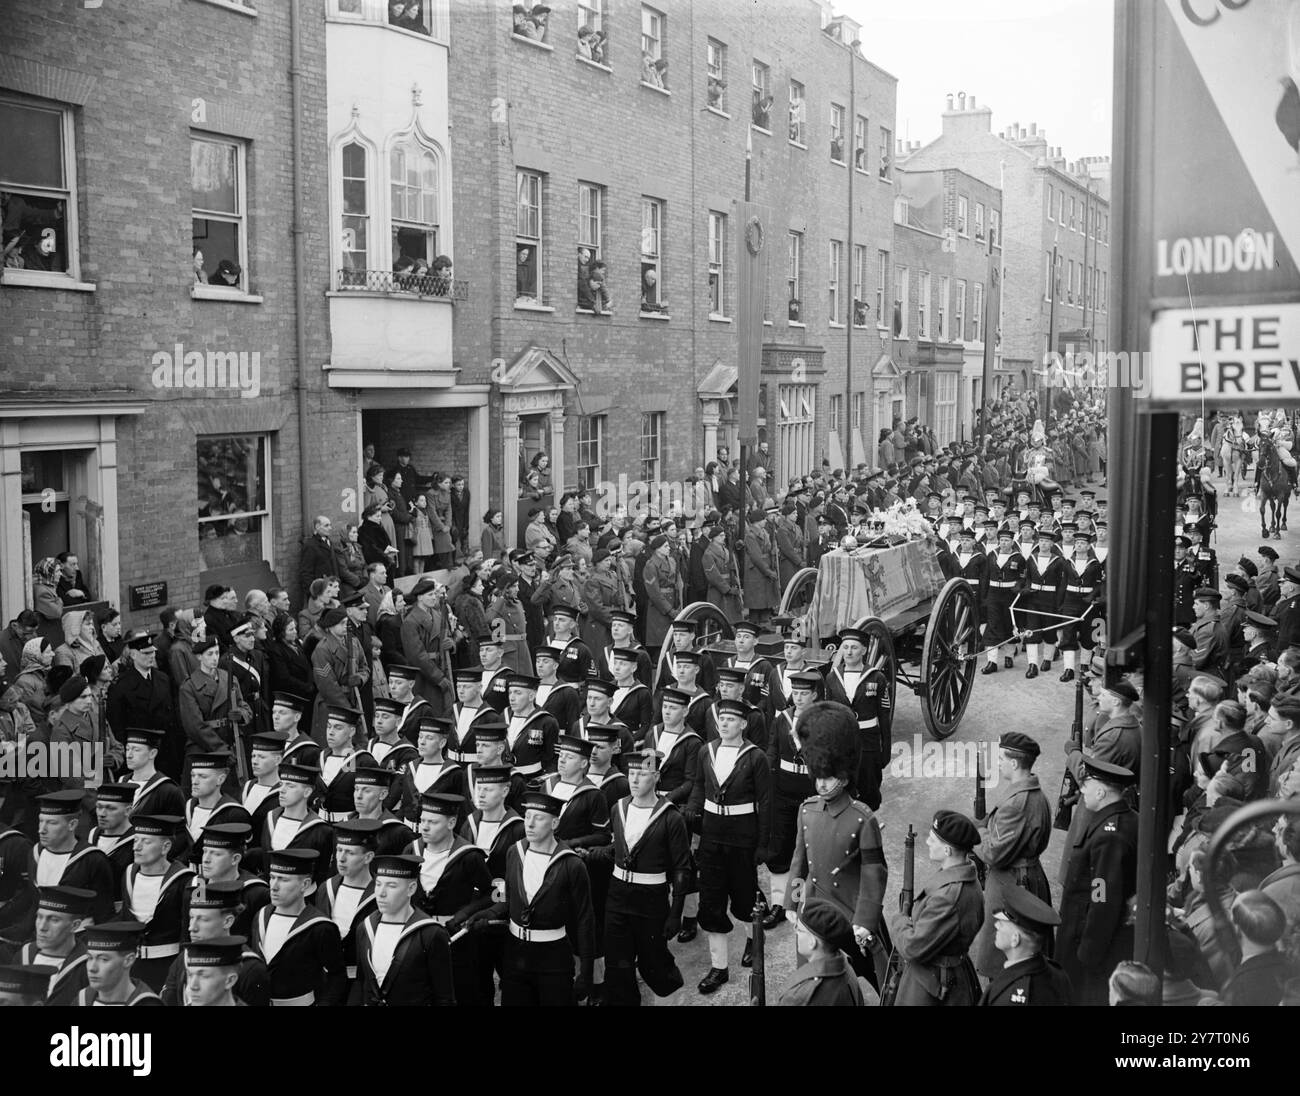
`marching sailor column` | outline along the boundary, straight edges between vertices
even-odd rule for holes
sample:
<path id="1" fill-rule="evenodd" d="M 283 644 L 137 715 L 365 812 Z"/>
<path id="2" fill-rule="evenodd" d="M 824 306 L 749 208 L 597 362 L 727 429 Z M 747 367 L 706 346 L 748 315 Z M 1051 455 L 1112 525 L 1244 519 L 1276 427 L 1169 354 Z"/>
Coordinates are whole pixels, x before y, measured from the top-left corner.
<path id="1" fill-rule="evenodd" d="M 356 930 L 374 908 L 375 885 L 371 870 L 380 823 L 372 819 L 355 819 L 334 824 L 335 851 L 334 860 L 338 870 L 320 886 L 312 897 L 312 902 L 338 929 L 348 983 L 347 1003 L 356 1003 L 359 996 L 356 943 Z"/>
<path id="2" fill-rule="evenodd" d="M 88 955 L 87 966 L 88 986 L 79 993 L 75 1003 L 79 1006 L 162 1006 L 162 1001 L 152 989 L 131 975 L 137 961 L 139 942 L 145 927 L 136 922 L 124 921 L 92 926 L 85 931 L 83 941 Z"/>
<path id="3" fill-rule="evenodd" d="M 14 963 L 26 966 L 41 966 L 51 970 L 51 977 L 47 985 L 45 1003 L 52 1006 L 62 1006 L 74 1004 L 78 994 L 87 987 L 87 951 L 78 934 L 90 925 L 90 915 L 96 900 L 94 892 L 81 888 L 61 886 L 40 887 L 34 939 L 21 947 L 13 959 Z"/>
<path id="4" fill-rule="evenodd" d="M 319 855 L 314 849 L 285 849 L 269 854 L 271 904 L 263 908 L 254 920 L 252 947 L 267 965 L 270 976 L 272 1006 L 344 1005 L 347 981 L 340 936 L 333 922 L 307 904 Z"/>
<path id="5" fill-rule="evenodd" d="M 374 757 L 366 750 L 354 746 L 354 739 L 361 716 L 361 712 L 345 707 L 331 705 L 327 707 L 326 750 L 320 755 L 320 815 L 327 823 L 334 823 L 349 818 L 354 812 L 353 790 L 356 779 L 356 770 L 361 767 L 376 768 Z"/>
<path id="6" fill-rule="evenodd" d="M 1033 678 L 1050 669 L 1066 579 L 1065 561 L 1056 549 L 1057 533 L 1045 528 L 1038 531 L 1036 551 L 1027 559 L 1026 593 L 1025 608 L 1032 614 L 1033 626 L 1026 638 L 1027 666 L 1025 678 Z M 1039 664 L 1040 646 L 1043 660 Z"/>
<path id="7" fill-rule="evenodd" d="M 401 854 L 374 858 L 376 910 L 357 928 L 355 940 L 362 1004 L 369 1006 L 448 1006 L 456 1004 L 448 932 L 434 920 L 413 907 L 412 900 L 417 888 L 421 862 L 418 856 Z"/>
<path id="8" fill-rule="evenodd" d="M 446 717 L 426 717 L 420 721 L 417 742 L 417 757 L 408 763 L 401 775 L 402 790 L 400 800 L 400 814 L 410 824 L 419 823 L 422 796 L 434 793 L 455 795 L 468 802 L 469 786 L 465 770 L 461 764 L 448 759 L 445 752 L 448 743 L 452 738 L 452 721 Z M 486 709 L 495 717 L 496 712 Z"/>
<path id="9" fill-rule="evenodd" d="M 766 863 L 770 874 L 770 912 L 764 920 L 764 928 L 770 930 L 784 923 L 788 880 L 797 837 L 799 806 L 815 792 L 814 783 L 806 764 L 797 730 L 797 722 L 819 698 L 824 681 L 820 673 L 809 670 L 792 674 L 787 683 L 794 710 L 783 710 L 775 717 L 766 752 L 773 779 L 773 815 L 770 856 Z"/>
<path id="10" fill-rule="evenodd" d="M 79 789 L 68 789 L 38 796 L 38 844 L 32 848 L 29 876 L 36 887 L 67 886 L 88 889 L 97 896 L 91 918 L 97 922 L 107 921 L 112 915 L 117 889 L 108 857 L 98 848 L 78 839 L 76 831 L 82 815 L 83 792 Z"/>
<path id="11" fill-rule="evenodd" d="M 188 932 L 190 942 L 209 942 L 235 935 L 245 942 L 234 962 L 235 981 L 232 993 L 244 1005 L 260 1007 L 270 1005 L 270 982 L 266 965 L 246 944 L 246 939 L 241 933 L 233 933 L 232 927 L 242 908 L 242 889 L 237 883 L 207 883 L 192 890 L 189 901 Z M 182 944 L 183 954 L 174 959 L 160 993 L 163 1004 L 170 1006 L 198 1004 L 192 998 L 184 949 L 190 945 Z"/>
<path id="12" fill-rule="evenodd" d="M 1104 566 L 1092 553 L 1093 534 L 1085 529 L 1069 530 L 1073 543 L 1073 553 L 1065 564 L 1065 582 L 1061 613 L 1074 621 L 1063 626 L 1060 632 L 1060 649 L 1063 655 L 1065 668 L 1060 678 L 1063 683 L 1073 681 L 1078 667 L 1080 646 L 1089 651 L 1093 649 L 1092 628 L 1093 606 L 1100 600 L 1104 590 L 1105 574 Z"/>
<path id="13" fill-rule="evenodd" d="M 183 821 L 178 816 L 138 816 L 134 820 L 134 864 L 126 870 L 123 885 L 123 914 L 141 924 L 141 930 L 134 970 L 135 976 L 156 992 L 161 990 L 172 962 L 179 954 L 184 927 L 183 918 L 188 890 L 194 869 L 168 858 Z"/>
<path id="14" fill-rule="evenodd" d="M 677 935 L 678 942 L 688 943 L 697 935 L 698 885 L 695 869 L 694 850 L 698 843 L 698 816 L 689 816 L 689 803 L 699 772 L 699 760 L 703 742 L 700 734 L 686 722 L 691 695 L 677 688 L 668 687 L 661 691 L 661 713 L 663 722 L 652 729 L 646 740 L 646 748 L 659 754 L 657 791 L 681 810 L 686 825 L 692 854 L 681 890 L 685 900 L 682 912 L 681 927 Z"/>
<path id="15" fill-rule="evenodd" d="M 293 849 L 310 849 L 318 853 L 315 861 L 316 883 L 321 882 L 331 874 L 333 859 L 333 836 L 329 825 L 308 808 L 317 785 L 321 770 L 307 765 L 284 762 L 279 767 L 281 782 L 278 807 L 272 810 L 266 819 L 261 870 L 265 876 L 270 872 L 267 866 L 269 853 Z"/>
<path id="16" fill-rule="evenodd" d="M 983 609 L 986 626 L 983 637 L 985 647 L 986 663 L 981 673 L 988 674 L 997 672 L 1004 645 L 1014 641 L 1016 631 L 1011 614 L 1011 606 L 1026 583 L 1026 558 L 1016 550 L 1011 526 L 1003 525 L 996 528 L 996 547 L 991 546 L 987 556 L 986 587 L 987 591 Z M 1005 655 L 1005 667 L 1009 669 L 1013 666 L 1013 657 Z M 996 525 L 991 521 L 985 525 Z"/>

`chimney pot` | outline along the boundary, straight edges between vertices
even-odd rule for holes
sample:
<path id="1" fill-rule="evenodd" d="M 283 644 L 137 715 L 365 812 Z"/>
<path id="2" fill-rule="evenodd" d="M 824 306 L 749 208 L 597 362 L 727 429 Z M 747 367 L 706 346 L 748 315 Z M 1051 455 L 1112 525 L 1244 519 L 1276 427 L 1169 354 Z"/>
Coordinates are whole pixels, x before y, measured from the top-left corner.
<path id="1" fill-rule="evenodd" d="M 951 112 L 954 106 L 954 97 L 951 93 L 946 96 L 947 110 Z"/>
<path id="2" fill-rule="evenodd" d="M 969 101 L 970 109 L 975 111 L 976 107 L 976 99 L 974 95 L 971 95 Z"/>
<path id="3" fill-rule="evenodd" d="M 1036 123 L 1031 123 L 1030 128 L 1030 135 L 1037 135 L 1037 127 Z"/>
<path id="4" fill-rule="evenodd" d="M 964 111 L 966 110 L 966 94 L 963 92 L 958 92 L 958 98 L 959 110 Z"/>

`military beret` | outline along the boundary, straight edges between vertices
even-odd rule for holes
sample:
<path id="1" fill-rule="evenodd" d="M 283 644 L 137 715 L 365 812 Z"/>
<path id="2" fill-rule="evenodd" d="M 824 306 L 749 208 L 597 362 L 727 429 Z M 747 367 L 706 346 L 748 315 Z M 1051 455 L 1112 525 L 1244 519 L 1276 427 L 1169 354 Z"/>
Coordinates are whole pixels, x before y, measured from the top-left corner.
<path id="1" fill-rule="evenodd" d="M 416 583 L 409 593 L 408 598 L 413 601 L 424 594 L 434 591 L 437 587 L 437 583 L 430 579 L 425 578 Z"/>
<path id="2" fill-rule="evenodd" d="M 89 688 L 86 679 L 80 676 L 72 676 L 58 688 L 59 699 L 65 704 L 69 703 L 78 698 Z"/>
<path id="3" fill-rule="evenodd" d="M 979 844 L 981 840 L 978 829 L 971 820 L 959 812 L 948 810 L 940 810 L 935 814 L 932 824 L 933 832 L 944 842 L 961 851 L 969 851 Z"/>
<path id="4" fill-rule="evenodd" d="M 1275 561 L 1280 557 L 1275 549 L 1267 545 L 1259 547 L 1256 553 L 1260 556 Z"/>
<path id="5" fill-rule="evenodd" d="M 1288 580 L 1293 582 L 1300 583 L 1300 568 L 1288 565 L 1283 570 L 1284 577 Z"/>
<path id="6" fill-rule="evenodd" d="M 808 901 L 798 915 L 798 921 L 805 929 L 833 950 L 849 950 L 854 944 L 852 927 L 847 917 L 838 907 L 828 901 L 813 899 Z"/>
<path id="7" fill-rule="evenodd" d="M 78 673 L 90 683 L 98 681 L 107 663 L 105 655 L 93 655 L 81 661 Z"/>
<path id="8" fill-rule="evenodd" d="M 1186 548 L 1190 547 L 1191 543 L 1190 539 L 1182 534 L 1175 537 L 1175 543 L 1176 547 Z"/>
<path id="9" fill-rule="evenodd" d="M 1225 577 L 1225 583 L 1231 586 L 1239 592 L 1244 593 L 1248 591 L 1249 587 L 1248 579 L 1244 575 L 1230 574 Z"/>
<path id="10" fill-rule="evenodd" d="M 320 620 L 321 628 L 328 629 L 348 620 L 347 615 L 345 610 L 341 608 L 331 608 L 324 613 Z"/>
<path id="11" fill-rule="evenodd" d="M 1243 573 L 1252 578 L 1258 577 L 1258 568 L 1256 564 L 1247 557 L 1243 555 L 1239 560 L 1237 565 Z"/>
<path id="12" fill-rule="evenodd" d="M 1000 747 L 1006 751 L 1024 755 L 1031 758 L 1037 758 L 1041 752 L 1041 747 L 1033 738 L 1020 732 L 1008 731 L 1001 736 L 999 743 Z"/>
<path id="13" fill-rule="evenodd" d="M 1126 680 L 1120 680 L 1104 686 L 1106 690 L 1130 703 L 1136 703 L 1140 698 L 1139 693 L 1132 683 Z"/>

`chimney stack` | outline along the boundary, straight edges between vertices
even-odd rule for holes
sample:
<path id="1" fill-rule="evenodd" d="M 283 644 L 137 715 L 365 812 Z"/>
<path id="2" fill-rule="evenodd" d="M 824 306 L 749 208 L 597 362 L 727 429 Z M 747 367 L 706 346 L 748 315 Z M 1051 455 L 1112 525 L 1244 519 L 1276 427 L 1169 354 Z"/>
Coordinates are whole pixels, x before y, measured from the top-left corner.
<path id="1" fill-rule="evenodd" d="M 966 95 L 964 91 L 958 93 L 958 109 L 964 112 L 966 109 Z"/>
<path id="2" fill-rule="evenodd" d="M 954 109 L 954 95 L 950 93 L 946 96 L 947 110 L 950 112 Z"/>
<path id="3" fill-rule="evenodd" d="M 974 95 L 970 95 L 969 106 L 972 111 L 976 109 L 976 98 Z"/>
<path id="4" fill-rule="evenodd" d="M 1031 136 L 1037 135 L 1037 127 L 1036 123 L 1031 123 L 1029 132 Z"/>

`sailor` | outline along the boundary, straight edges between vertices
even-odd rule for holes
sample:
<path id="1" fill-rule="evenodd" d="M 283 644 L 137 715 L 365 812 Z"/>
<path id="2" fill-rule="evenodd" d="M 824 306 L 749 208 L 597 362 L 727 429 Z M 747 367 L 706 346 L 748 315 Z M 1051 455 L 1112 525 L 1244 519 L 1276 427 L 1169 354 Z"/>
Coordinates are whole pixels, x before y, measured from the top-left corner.
<path id="1" fill-rule="evenodd" d="M 182 819 L 176 816 L 155 816 L 137 815 L 134 820 L 134 862 L 125 872 L 122 888 L 124 918 L 133 919 L 143 927 L 133 975 L 156 992 L 161 989 L 172 961 L 177 957 L 186 926 L 186 901 L 194 874 L 193 868 L 171 858 L 172 845 L 180 841 Z"/>
<path id="2" fill-rule="evenodd" d="M 353 792 L 356 819 L 378 821 L 380 828 L 375 837 L 376 855 L 390 855 L 403 850 L 415 839 L 415 833 L 401 819 L 384 805 L 391 797 L 391 787 L 399 774 L 389 769 L 367 767 L 356 770 Z"/>
<path id="3" fill-rule="evenodd" d="M 433 793 L 451 794 L 460 797 L 467 803 L 469 795 L 469 786 L 465 767 L 458 762 L 449 760 L 446 753 L 447 743 L 452 740 L 452 718 L 427 716 L 420 721 L 417 742 L 417 758 L 408 763 L 402 774 L 401 815 L 410 825 L 419 821 L 421 796 Z"/>
<path id="4" fill-rule="evenodd" d="M 986 590 L 982 607 L 982 615 L 986 623 L 983 639 L 986 661 L 982 674 L 997 672 L 999 657 L 1004 657 L 1005 668 L 1011 668 L 1014 663 L 1010 654 L 1004 654 L 1004 645 L 1013 641 L 1016 631 L 1010 610 L 1025 581 L 1026 565 L 1024 557 L 1016 551 L 1011 528 L 1007 525 L 996 528 L 996 542 L 987 553 Z"/>
<path id="5" fill-rule="evenodd" d="M 559 648 L 545 644 L 535 651 L 534 658 L 537 670 L 534 704 L 551 715 L 559 727 L 571 727 L 574 721 L 578 719 L 584 708 L 584 695 L 576 683 L 558 678 L 562 654 Z M 530 676 L 525 673 L 516 673 L 507 678 L 508 693 L 516 687 L 510 683 Z M 507 711 L 515 706 L 512 702 Z"/>
<path id="6" fill-rule="evenodd" d="M 734 700 L 744 704 L 746 710 L 744 738 L 764 750 L 768 736 L 768 723 L 761 709 L 753 705 L 744 698 L 747 672 L 743 667 L 721 666 L 717 672 L 717 689 L 719 700 Z M 705 723 L 706 729 L 705 738 L 708 743 L 718 739 L 719 710 L 718 703 L 713 703 L 706 711 Z"/>
<path id="7" fill-rule="evenodd" d="M 251 1003 L 238 996 L 242 965 L 245 961 L 247 941 L 245 937 L 225 935 L 185 943 L 183 956 L 186 1004 L 197 1007 L 246 1005 Z"/>
<path id="8" fill-rule="evenodd" d="M 770 912 L 764 920 L 764 928 L 770 930 L 784 923 L 787 884 L 797 836 L 800 807 L 814 792 L 814 783 L 805 762 L 797 729 L 798 720 L 820 699 L 824 681 L 820 673 L 809 670 L 795 673 L 789 681 L 792 709 L 779 711 L 773 725 L 766 752 L 772 775 L 773 822 L 767 865 L 770 875 Z"/>
<path id="9" fill-rule="evenodd" d="M 163 730 L 148 728 L 126 728 L 124 736 L 124 761 L 129 774 L 127 780 L 137 786 L 131 813 L 183 815 L 185 795 L 173 779 L 157 770 L 156 762 L 166 734 Z"/>
<path id="10" fill-rule="evenodd" d="M 319 777 L 319 769 L 285 761 L 280 766 L 281 787 L 279 793 L 279 805 L 268 814 L 262 837 L 262 873 L 268 875 L 267 860 L 269 853 L 292 849 L 316 851 L 317 855 L 313 863 L 317 873 L 316 882 L 321 882 L 331 874 L 333 858 L 333 837 L 329 825 L 309 808 Z"/>
<path id="11" fill-rule="evenodd" d="M 635 636 L 636 618 L 635 613 L 616 609 L 611 611 L 609 627 L 612 644 L 599 652 L 598 666 L 599 676 L 612 678 L 612 669 L 610 664 L 613 648 L 620 647 L 637 651 L 636 678 L 649 687 L 655 687 L 655 665 L 648 652 Z"/>
<path id="12" fill-rule="evenodd" d="M 337 705 L 327 705 L 328 717 L 325 730 L 326 746 L 320 757 L 320 815 L 328 824 L 344 820 L 352 815 L 354 808 L 353 791 L 357 768 L 377 766 L 369 751 L 354 745 L 354 738 L 362 718 L 360 711 Z"/>
<path id="13" fill-rule="evenodd" d="M 511 767 L 506 742 L 507 729 L 503 722 L 481 722 L 476 731 L 475 743 L 477 760 L 467 768 L 466 779 L 470 799 L 476 803 L 479 774 L 483 769 L 495 769 L 502 766 Z M 515 811 L 521 810 L 523 796 L 529 785 L 529 779 L 517 771 L 512 771 L 507 784 L 506 806 Z"/>
<path id="14" fill-rule="evenodd" d="M 591 673 L 594 660 L 591 651 L 578 635 L 578 622 L 579 610 L 575 607 L 561 602 L 551 607 L 551 630 L 550 645 L 559 651 L 559 676 L 561 680 L 581 685 Z"/>
<path id="15" fill-rule="evenodd" d="M 736 654 L 726 661 L 726 666 L 745 671 L 743 699 L 762 713 L 765 731 L 770 724 L 781 701 L 780 676 L 776 666 L 757 651 L 757 641 L 761 630 L 753 621 L 743 620 L 733 625 Z M 761 748 L 766 745 L 765 736 L 763 741 L 755 741 Z"/>
<path id="16" fill-rule="evenodd" d="M 96 798 L 95 807 L 96 823 L 87 834 L 87 843 L 100 849 L 109 858 L 114 882 L 114 913 L 121 913 L 121 882 L 128 866 L 133 862 L 134 850 L 130 811 L 137 785 L 126 783 L 117 784 L 105 783 L 95 789 Z"/>
<path id="17" fill-rule="evenodd" d="M 841 630 L 839 637 L 841 661 L 827 676 L 825 699 L 846 705 L 856 713 L 861 741 L 861 756 L 854 786 L 850 788 L 850 793 L 864 802 L 874 811 L 879 809 L 881 798 L 880 790 L 885 760 L 889 756 L 892 722 L 892 683 L 877 665 L 868 666 L 865 659 L 872 642 L 870 633 L 854 628 Z"/>
<path id="18" fill-rule="evenodd" d="M 523 648 L 525 662 L 529 661 L 523 635 L 513 636 L 488 634 L 478 637 L 480 664 L 480 695 L 483 703 L 498 713 L 503 712 L 508 702 L 508 677 L 517 670 L 525 673 L 530 667 L 526 664 L 516 668 L 506 662 L 504 643 L 514 640 Z"/>
<path id="19" fill-rule="evenodd" d="M 1065 588 L 1060 610 L 1061 614 L 1074 620 L 1060 630 L 1060 648 L 1063 655 L 1065 668 L 1060 678 L 1063 683 L 1073 681 L 1078 664 L 1080 646 L 1090 652 L 1093 648 L 1092 623 L 1096 608 L 1104 595 L 1105 571 L 1103 564 L 1091 553 L 1093 536 L 1090 531 L 1076 530 L 1073 534 L 1073 554 L 1065 563 Z"/>
<path id="20" fill-rule="evenodd" d="M 434 714 L 431 705 L 415 691 L 420 675 L 420 669 L 404 664 L 393 664 L 386 669 L 388 679 L 390 698 L 402 706 L 398 716 L 399 735 L 410 743 L 415 741 L 420 718 Z"/>
<path id="21" fill-rule="evenodd" d="M 619 752 L 632 749 L 634 745 L 634 730 L 612 713 L 612 703 L 617 687 L 613 680 L 596 677 L 588 678 L 586 693 L 584 715 L 567 730 L 569 734 L 586 739 L 587 728 L 592 725 L 619 727 L 618 746 Z"/>
<path id="22" fill-rule="evenodd" d="M 270 975 L 271 1003 L 276 1006 L 344 1005 L 347 988 L 346 970 L 337 926 L 307 902 L 318 868 L 319 853 L 314 849 L 288 848 L 270 853 L 269 860 L 271 903 L 255 916 L 250 946 L 266 964 Z"/>
<path id="23" fill-rule="evenodd" d="M 47 1004 L 46 997 L 54 972 L 51 968 L 43 966 L 0 965 L 0 1007 L 9 1006 L 39 1007 Z"/>
<path id="24" fill-rule="evenodd" d="M 685 814 L 698 775 L 700 751 L 704 740 L 685 720 L 691 696 L 677 688 L 664 688 L 661 699 L 662 722 L 653 728 L 645 743 L 645 749 L 658 753 L 656 791 Z M 698 882 L 692 855 L 685 884 L 682 925 L 677 936 L 679 942 L 691 942 L 698 930 Z M 698 846 L 698 830 L 687 826 L 692 852 Z"/>
<path id="25" fill-rule="evenodd" d="M 483 670 L 481 666 L 456 669 L 453 673 L 457 698 L 452 710 L 455 748 L 451 760 L 465 765 L 475 760 L 474 741 L 474 727 L 477 722 L 484 720 L 495 722 L 499 720 L 499 710 L 484 702 L 482 693 L 483 681 Z M 509 672 L 503 669 L 496 672 L 504 682 L 508 679 Z"/>
<path id="26" fill-rule="evenodd" d="M 191 887 L 187 904 L 192 904 L 194 896 L 201 886 L 230 885 L 236 887 L 240 895 L 240 908 L 229 929 L 234 935 L 248 935 L 255 913 L 269 902 L 269 889 L 266 881 L 244 867 L 248 844 L 252 836 L 251 828 L 246 823 L 213 823 L 203 831 L 203 850 L 199 865 L 199 874 L 191 879 Z"/>
<path id="27" fill-rule="evenodd" d="M 87 889 L 97 895 L 91 917 L 96 923 L 106 921 L 111 917 L 117 889 L 108 857 L 98 848 L 77 837 L 77 828 L 81 821 L 83 794 L 82 789 L 67 789 L 38 796 L 38 841 L 31 853 L 30 878 L 35 887 L 68 886 Z"/>
<path id="28" fill-rule="evenodd" d="M 83 934 L 83 942 L 87 952 L 87 987 L 80 991 L 75 1002 L 79 1006 L 162 1006 L 161 998 L 150 987 L 133 977 L 132 969 L 137 960 L 139 944 L 145 927 L 135 921 L 120 921 L 90 926 Z"/>
<path id="29" fill-rule="evenodd" d="M 1044 529 L 1038 531 L 1036 549 L 1026 562 L 1026 582 L 1019 606 L 1027 615 L 1026 649 L 1028 666 L 1025 676 L 1030 679 L 1050 669 L 1061 616 L 1061 605 L 1065 594 L 1066 566 L 1056 547 L 1057 533 Z"/>
<path id="30" fill-rule="evenodd" d="M 227 751 L 208 753 L 193 753 L 188 757 L 192 795 L 185 805 L 183 831 L 177 835 L 177 842 L 171 853 L 171 859 L 184 860 L 195 866 L 202 858 L 201 837 L 204 830 L 210 823 L 242 822 L 251 825 L 252 819 L 239 800 L 222 791 L 228 784 L 233 759 Z"/>
<path id="31" fill-rule="evenodd" d="M 191 892 L 188 917 L 188 939 L 194 942 L 205 942 L 233 935 L 243 937 L 243 933 L 234 933 L 232 928 L 243 907 L 241 887 L 233 883 L 206 883 Z M 244 943 L 234 964 L 235 974 L 234 995 L 242 1004 L 257 1007 L 270 1005 L 269 973 L 264 962 Z M 163 1004 L 170 1006 L 195 1004 L 190 998 L 185 959 L 184 954 L 175 959 L 169 970 L 160 993 Z"/>
<path id="32" fill-rule="evenodd" d="M 658 719 L 662 721 L 662 705 L 664 692 L 668 688 L 674 688 L 688 698 L 685 722 L 703 739 L 708 730 L 708 711 L 716 696 L 701 687 L 698 681 L 703 656 L 700 652 L 679 650 L 673 653 L 672 659 L 674 686 L 661 683 L 654 697 L 654 708 Z M 714 673 L 716 689 L 716 669 Z"/>
<path id="33" fill-rule="evenodd" d="M 610 708 L 613 719 L 603 722 L 620 722 L 630 729 L 630 739 L 622 748 L 630 751 L 634 744 L 643 740 L 654 720 L 653 696 L 649 688 L 636 679 L 637 661 L 637 650 L 630 648 L 616 647 L 611 650 L 610 667 L 614 685 Z"/>
<path id="34" fill-rule="evenodd" d="M 302 716 L 309 708 L 311 702 L 297 695 L 281 691 L 274 694 L 272 709 L 272 731 L 286 735 L 282 760 L 305 764 L 318 765 L 320 746 L 301 724 Z M 260 739 L 264 736 L 252 736 Z"/>
<path id="35" fill-rule="evenodd" d="M 370 865 L 375 858 L 380 825 L 375 819 L 354 819 L 333 825 L 335 848 L 334 859 L 337 873 L 329 877 L 311 897 L 311 903 L 333 922 L 338 930 L 348 983 L 347 1003 L 356 1004 L 359 998 L 356 949 L 357 941 L 356 930 L 374 908 L 374 882 Z"/>
<path id="36" fill-rule="evenodd" d="M 46 1003 L 53 1006 L 72 1005 L 81 991 L 87 987 L 87 953 L 81 933 L 92 924 L 90 917 L 98 896 L 88 889 L 62 886 L 40 887 L 36 913 L 34 938 L 20 948 L 13 958 L 16 964 L 44 966 L 53 972 L 46 991 Z"/>
<path id="37" fill-rule="evenodd" d="M 655 688 L 673 687 L 677 682 L 674 667 L 674 655 L 680 651 L 699 652 L 697 679 L 701 687 L 710 692 L 716 682 L 715 673 L 716 669 L 711 652 L 700 649 L 698 638 L 700 628 L 696 622 L 686 619 L 678 619 L 671 622 L 670 641 L 660 661 L 661 669 Z M 627 647 L 640 652 L 645 651 L 629 639 Z M 635 617 L 631 614 L 624 614 L 634 623 Z M 606 651 L 607 663 L 612 651 Z"/>
<path id="38" fill-rule="evenodd" d="M 375 734 L 366 747 L 380 768 L 397 775 L 405 769 L 406 765 L 418 757 L 416 746 L 399 734 L 402 707 L 400 703 L 389 698 L 377 697 L 374 701 L 374 724 Z M 400 781 L 395 779 L 390 783 L 389 794 L 382 805 L 390 810 L 397 808 L 401 792 Z"/>
<path id="39" fill-rule="evenodd" d="M 279 765 L 284 759 L 289 736 L 285 731 L 274 731 L 249 736 L 249 763 L 251 778 L 244 783 L 240 791 L 240 803 L 251 818 L 250 828 L 253 835 L 260 835 L 264 829 L 266 817 L 278 805 L 280 788 Z M 310 753 L 301 748 L 295 751 L 295 757 L 317 757 L 318 751 L 314 747 Z M 236 930 L 235 935 L 248 935 L 246 930 Z M 272 715 L 280 706 L 278 700 Z M 254 862 L 250 867 L 258 866 Z"/>
<path id="40" fill-rule="evenodd" d="M 534 778 L 546 771 L 554 771 L 555 742 L 560 732 L 556 719 L 550 711 L 537 707 L 539 678 L 524 674 L 513 674 L 509 679 L 509 692 L 510 702 L 505 713 L 507 727 L 506 742 L 513 759 L 513 770 L 526 779 Z M 572 691 L 574 701 L 580 710 L 581 700 L 575 687 L 567 682 L 554 687 L 555 690 Z M 538 653 L 539 665 L 547 661 Z"/>
<path id="41" fill-rule="evenodd" d="M 446 929 L 413 905 L 421 864 L 419 856 L 399 854 L 375 857 L 375 909 L 357 929 L 355 941 L 361 1004 L 369 1006 L 451 1006 L 456 1004 L 449 937 Z"/>

